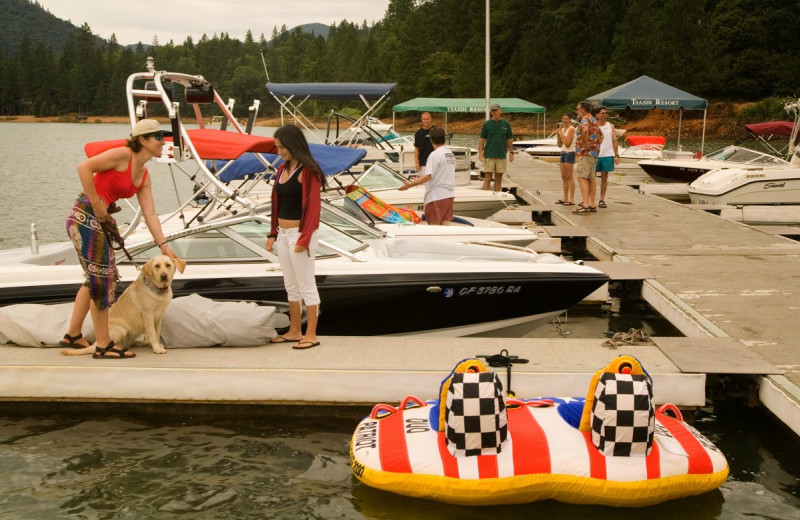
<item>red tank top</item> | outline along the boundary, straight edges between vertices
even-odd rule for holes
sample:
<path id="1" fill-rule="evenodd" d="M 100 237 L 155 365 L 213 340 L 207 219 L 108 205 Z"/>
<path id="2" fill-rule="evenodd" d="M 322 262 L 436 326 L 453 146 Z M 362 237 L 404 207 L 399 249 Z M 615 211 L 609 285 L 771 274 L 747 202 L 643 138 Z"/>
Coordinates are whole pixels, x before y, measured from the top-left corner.
<path id="1" fill-rule="evenodd" d="M 132 167 L 132 154 L 127 169 L 123 172 L 119 172 L 113 169 L 102 172 L 97 172 L 94 177 L 94 183 L 97 194 L 108 204 L 123 198 L 129 198 L 133 196 L 144 186 L 147 179 L 148 173 L 146 168 L 141 183 L 138 187 L 133 184 L 131 171 Z"/>

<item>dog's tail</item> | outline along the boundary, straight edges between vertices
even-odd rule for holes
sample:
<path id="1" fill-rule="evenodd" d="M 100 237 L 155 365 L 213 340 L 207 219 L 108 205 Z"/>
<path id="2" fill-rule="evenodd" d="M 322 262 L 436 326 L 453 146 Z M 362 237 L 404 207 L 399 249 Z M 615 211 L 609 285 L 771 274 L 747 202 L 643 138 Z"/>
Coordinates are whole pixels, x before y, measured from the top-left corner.
<path id="1" fill-rule="evenodd" d="M 94 346 L 90 346 L 80 349 L 61 349 L 60 351 L 62 355 L 71 356 L 87 355 L 92 353 L 96 350 Z"/>

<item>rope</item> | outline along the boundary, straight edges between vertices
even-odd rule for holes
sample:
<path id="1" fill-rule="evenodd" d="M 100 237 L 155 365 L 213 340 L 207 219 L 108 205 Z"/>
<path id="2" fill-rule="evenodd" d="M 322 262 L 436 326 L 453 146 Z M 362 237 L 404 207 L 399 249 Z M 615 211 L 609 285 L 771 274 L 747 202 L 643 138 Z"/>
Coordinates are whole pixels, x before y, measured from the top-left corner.
<path id="1" fill-rule="evenodd" d="M 113 250 L 122 250 L 133 265 L 139 270 L 140 268 L 133 259 L 125 247 L 123 238 L 120 233 L 115 220 L 111 215 L 113 213 L 117 213 L 122 209 L 114 203 L 111 203 L 107 209 L 108 213 L 106 220 L 100 222 L 102 228 L 106 235 L 110 245 Z"/>
<path id="2" fill-rule="evenodd" d="M 630 328 L 628 332 L 620 332 L 616 333 L 609 339 L 605 341 L 602 345 L 603 346 L 615 349 L 621 346 L 627 345 L 648 344 L 653 344 L 653 343 L 649 336 L 645 333 L 643 329 Z"/>

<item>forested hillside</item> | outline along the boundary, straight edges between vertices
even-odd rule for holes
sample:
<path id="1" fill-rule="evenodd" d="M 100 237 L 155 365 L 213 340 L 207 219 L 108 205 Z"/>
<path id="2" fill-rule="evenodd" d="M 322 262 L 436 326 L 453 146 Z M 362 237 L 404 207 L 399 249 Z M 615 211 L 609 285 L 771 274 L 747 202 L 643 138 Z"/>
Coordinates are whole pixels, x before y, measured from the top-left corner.
<path id="1" fill-rule="evenodd" d="M 256 98 L 263 100 L 262 114 L 276 113 L 278 108 L 263 89 L 266 79 L 260 53 L 264 55 L 272 82 L 348 81 L 397 82 L 396 102 L 416 97 L 480 97 L 484 95 L 484 0 L 391 0 L 383 20 L 371 26 L 343 20 L 330 28 L 328 38 L 295 30 L 273 30 L 268 40 L 262 33 L 264 26 L 274 26 L 273 20 L 254 17 L 252 30 L 243 42 L 229 37 L 225 32 L 149 48 L 125 49 L 114 41 L 98 43 L 87 24 L 66 36 L 62 51 L 41 38 L 58 24 L 44 17 L 37 26 L 16 32 L 17 44 L 0 41 L 0 114 L 54 115 L 79 112 L 95 115 L 125 114 L 124 81 L 131 72 L 143 70 L 146 56 L 153 55 L 157 68 L 204 75 L 226 97 L 234 97 L 241 112 Z M 555 109 L 645 74 L 711 100 L 755 101 L 772 96 L 797 96 L 800 91 L 800 33 L 793 27 L 800 16 L 800 2 L 783 0 L 491 0 L 492 96 L 519 97 Z M 27 8 L 53 18 L 35 3 L 24 0 L 1 0 L 13 7 L 27 3 Z M 309 105 L 323 114 L 324 106 Z"/>

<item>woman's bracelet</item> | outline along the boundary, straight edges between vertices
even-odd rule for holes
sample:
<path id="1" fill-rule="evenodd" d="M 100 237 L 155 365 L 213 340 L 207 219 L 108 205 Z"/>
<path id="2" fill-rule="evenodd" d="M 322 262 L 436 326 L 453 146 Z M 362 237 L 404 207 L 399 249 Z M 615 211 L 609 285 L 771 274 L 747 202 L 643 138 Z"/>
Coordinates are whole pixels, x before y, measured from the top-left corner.
<path id="1" fill-rule="evenodd" d="M 158 244 L 159 249 L 160 248 L 168 242 L 166 240 L 162 242 L 163 243 Z"/>

